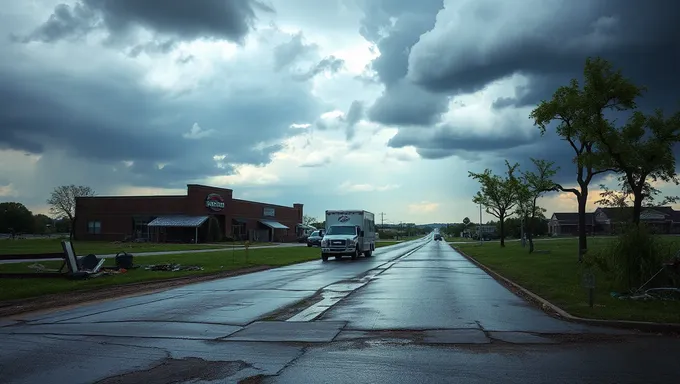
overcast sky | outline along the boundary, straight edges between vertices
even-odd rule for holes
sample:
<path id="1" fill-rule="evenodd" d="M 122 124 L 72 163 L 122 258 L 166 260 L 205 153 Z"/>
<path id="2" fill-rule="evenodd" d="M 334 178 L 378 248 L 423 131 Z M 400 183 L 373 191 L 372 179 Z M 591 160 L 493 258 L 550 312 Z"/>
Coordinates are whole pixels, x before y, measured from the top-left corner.
<path id="1" fill-rule="evenodd" d="M 326 209 L 362 209 L 385 213 L 386 222 L 452 222 L 468 216 L 477 222 L 480 213 L 470 200 L 479 187 L 466 172 L 503 168 L 504 158 L 526 164 L 530 156 L 554 160 L 563 168 L 558 179 L 567 185 L 574 183 L 574 167 L 569 146 L 550 134 L 542 137 L 527 117 L 534 105 L 580 74 L 586 57 L 597 54 L 613 61 L 627 76 L 650 89 L 641 105 L 645 108 L 676 108 L 680 90 L 680 3 L 676 1 L 592 0 L 129 0 L 2 0 L 0 11 L 0 50 L 0 201 L 20 201 L 36 212 L 46 212 L 45 201 L 53 187 L 65 184 L 89 185 L 102 195 L 184 193 L 187 182 L 233 188 L 235 197 L 286 205 L 304 203 L 306 213 L 320 218 Z M 573 196 L 553 193 L 541 202 L 550 213 L 576 211 Z M 679 194 L 677 188 L 661 185 L 665 192 Z"/>

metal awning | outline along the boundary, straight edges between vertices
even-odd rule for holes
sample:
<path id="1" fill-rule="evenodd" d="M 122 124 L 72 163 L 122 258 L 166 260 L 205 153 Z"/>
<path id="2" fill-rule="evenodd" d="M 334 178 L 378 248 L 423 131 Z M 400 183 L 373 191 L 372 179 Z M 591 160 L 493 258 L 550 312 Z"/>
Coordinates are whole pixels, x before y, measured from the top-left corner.
<path id="1" fill-rule="evenodd" d="M 290 228 L 278 222 L 269 220 L 259 220 L 259 222 L 273 229 L 288 229 Z"/>
<path id="2" fill-rule="evenodd" d="M 242 218 L 232 218 L 232 222 L 233 221 L 239 224 L 247 224 L 247 220 Z"/>
<path id="3" fill-rule="evenodd" d="M 148 227 L 178 227 L 193 228 L 201 226 L 208 218 L 208 216 L 194 216 L 176 215 L 171 216 L 160 216 L 148 223 Z"/>

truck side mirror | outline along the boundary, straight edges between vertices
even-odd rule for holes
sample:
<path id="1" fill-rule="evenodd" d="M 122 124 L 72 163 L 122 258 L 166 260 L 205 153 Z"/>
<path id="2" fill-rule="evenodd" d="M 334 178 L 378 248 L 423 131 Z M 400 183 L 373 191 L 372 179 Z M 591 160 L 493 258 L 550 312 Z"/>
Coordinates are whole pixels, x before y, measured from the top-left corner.
<path id="1" fill-rule="evenodd" d="M 364 231 L 362 231 L 364 230 L 360 231 L 360 236 L 363 237 L 364 237 Z"/>

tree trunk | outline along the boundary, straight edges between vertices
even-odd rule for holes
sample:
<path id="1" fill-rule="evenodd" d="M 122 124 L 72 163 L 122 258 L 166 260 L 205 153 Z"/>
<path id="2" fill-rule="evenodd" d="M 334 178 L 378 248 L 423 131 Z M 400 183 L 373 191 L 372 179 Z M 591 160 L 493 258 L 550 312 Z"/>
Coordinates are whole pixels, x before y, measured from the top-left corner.
<path id="1" fill-rule="evenodd" d="M 505 237 L 505 230 L 504 215 L 501 215 L 499 218 L 500 230 L 500 245 L 501 247 L 505 247 L 505 241 L 504 243 Z M 481 232 L 481 227 L 480 229 L 480 240 L 482 235 Z"/>
<path id="2" fill-rule="evenodd" d="M 633 214 L 632 221 L 635 226 L 639 226 L 641 213 L 642 203 L 644 197 L 642 191 L 637 189 L 635 190 L 634 191 L 634 195 Z"/>
<path id="3" fill-rule="evenodd" d="M 587 189 L 582 188 L 581 195 L 577 197 L 578 201 L 578 234 L 579 238 L 578 245 L 579 246 L 578 253 L 578 261 L 579 263 L 583 261 L 583 256 L 587 250 L 587 242 L 586 219 L 586 205 L 587 201 L 588 193 Z"/>
<path id="4" fill-rule="evenodd" d="M 529 243 L 529 254 L 533 253 L 534 252 L 533 233 L 533 225 L 535 220 L 532 216 L 529 220 L 528 224 L 526 226 L 526 236 Z"/>

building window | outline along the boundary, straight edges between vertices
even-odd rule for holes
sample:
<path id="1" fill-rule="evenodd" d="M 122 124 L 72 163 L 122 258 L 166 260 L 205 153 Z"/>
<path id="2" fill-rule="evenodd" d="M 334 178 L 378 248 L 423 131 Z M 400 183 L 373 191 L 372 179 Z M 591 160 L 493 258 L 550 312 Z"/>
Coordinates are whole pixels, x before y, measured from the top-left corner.
<path id="1" fill-rule="evenodd" d="M 101 222 L 99 221 L 91 221 L 89 222 L 88 223 L 88 234 L 100 234 L 101 232 Z"/>

